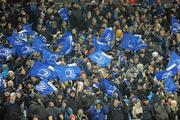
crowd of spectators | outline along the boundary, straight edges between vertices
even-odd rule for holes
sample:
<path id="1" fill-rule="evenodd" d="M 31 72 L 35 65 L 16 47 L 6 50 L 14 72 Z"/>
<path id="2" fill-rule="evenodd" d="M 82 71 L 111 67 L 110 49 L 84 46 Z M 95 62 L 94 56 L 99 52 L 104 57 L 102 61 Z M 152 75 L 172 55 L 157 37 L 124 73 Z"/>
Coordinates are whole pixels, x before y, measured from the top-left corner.
<path id="1" fill-rule="evenodd" d="M 131 119 L 140 120 L 176 120 L 180 119 L 180 72 L 173 77 L 177 86 L 177 91 L 173 93 L 164 91 L 163 82 L 156 80 L 155 73 L 160 70 L 166 68 L 170 54 L 173 51 L 180 55 L 180 33 L 171 34 L 171 19 L 173 15 L 180 20 L 180 2 L 174 1 L 171 7 L 167 7 L 160 3 L 152 5 L 144 4 L 136 5 L 132 5 L 125 1 L 120 0 L 115 4 L 110 0 L 106 3 L 88 0 L 81 0 L 62 4 L 69 9 L 69 22 L 62 21 L 57 11 L 60 10 L 53 1 L 45 1 L 43 0 L 37 1 L 37 4 L 30 4 L 26 1 L 20 4 L 20 6 L 15 8 L 12 4 L 6 2 L 6 0 L 1 0 L 0 5 L 0 44 L 8 48 L 12 47 L 5 38 L 11 35 L 14 29 L 18 31 L 22 30 L 22 25 L 27 23 L 32 24 L 32 29 L 46 38 L 46 43 L 51 45 L 50 49 L 57 52 L 60 46 L 51 44 L 64 33 L 68 31 L 72 32 L 73 38 L 75 42 L 73 51 L 68 55 L 58 59 L 62 64 L 66 64 L 76 62 L 82 69 L 81 79 L 74 81 L 67 81 L 63 83 L 56 80 L 51 81 L 59 90 L 47 96 L 41 95 L 34 89 L 40 78 L 27 76 L 34 60 L 41 59 L 40 53 L 35 53 L 31 56 L 20 57 L 15 54 L 9 58 L 0 59 L 0 74 L 4 77 L 5 90 L 0 92 L 0 114 L 1 120 L 89 120 L 127 120 Z M 92 38 L 95 33 L 98 37 L 106 27 L 112 27 L 116 35 L 113 48 L 106 53 L 113 57 L 111 64 L 107 67 L 101 67 L 91 61 L 88 56 L 93 50 Z M 142 49 L 138 51 L 131 51 L 120 48 L 121 40 L 124 32 L 130 32 L 142 35 L 143 40 L 148 44 L 148 48 Z M 100 88 L 94 87 L 94 84 L 100 83 L 100 78 L 108 78 L 115 84 L 121 93 L 121 96 L 115 91 L 113 95 L 109 96 Z M 120 51 L 124 51 L 124 62 L 122 63 L 119 59 Z M 154 95 L 152 99 L 147 99 L 151 91 Z"/>

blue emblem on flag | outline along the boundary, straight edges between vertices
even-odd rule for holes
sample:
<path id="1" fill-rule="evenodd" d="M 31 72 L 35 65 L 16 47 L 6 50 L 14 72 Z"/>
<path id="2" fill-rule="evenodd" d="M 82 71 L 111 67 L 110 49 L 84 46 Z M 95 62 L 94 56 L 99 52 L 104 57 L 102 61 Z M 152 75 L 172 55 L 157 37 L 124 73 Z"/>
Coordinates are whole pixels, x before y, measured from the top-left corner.
<path id="1" fill-rule="evenodd" d="M 89 58 L 96 63 L 101 66 L 108 66 L 111 62 L 111 56 L 107 55 L 107 54 L 100 50 L 99 50 L 97 51 L 96 51 L 93 53 L 89 55 Z"/>
<path id="2" fill-rule="evenodd" d="M 75 64 L 71 64 L 64 66 L 57 66 L 55 67 L 55 71 L 56 71 L 59 78 L 63 83 L 63 81 L 74 80 L 79 80 L 80 79 L 81 69 L 78 67 L 80 66 L 78 66 L 74 63 Z"/>
<path id="3" fill-rule="evenodd" d="M 176 33 L 180 32 L 180 24 L 179 20 L 176 19 L 174 15 L 172 18 L 172 33 Z"/>

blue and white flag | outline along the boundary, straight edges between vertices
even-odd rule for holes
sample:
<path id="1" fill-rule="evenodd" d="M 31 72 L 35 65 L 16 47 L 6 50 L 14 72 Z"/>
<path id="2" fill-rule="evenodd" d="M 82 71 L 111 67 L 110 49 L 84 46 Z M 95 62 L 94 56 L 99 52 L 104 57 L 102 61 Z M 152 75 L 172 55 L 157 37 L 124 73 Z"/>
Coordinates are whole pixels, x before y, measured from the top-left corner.
<path id="1" fill-rule="evenodd" d="M 180 56 L 175 53 L 175 52 L 174 50 L 171 54 L 167 67 L 169 67 L 174 64 L 176 65 L 180 72 Z"/>
<path id="2" fill-rule="evenodd" d="M 93 61 L 99 65 L 103 67 L 106 66 L 108 66 L 111 62 L 111 56 L 107 55 L 107 54 L 100 50 L 99 50 L 97 51 L 96 51 L 93 53 L 89 55 L 89 58 Z"/>
<path id="3" fill-rule="evenodd" d="M 147 47 L 147 46 L 146 42 L 145 44 L 141 37 L 141 35 L 135 35 L 137 34 L 134 35 L 130 33 L 124 33 L 123 36 L 122 41 L 122 45 L 121 43 L 122 48 L 130 50 L 139 50 Z"/>
<path id="4" fill-rule="evenodd" d="M 53 66 L 57 64 L 56 63 L 58 56 L 57 54 L 47 49 L 43 49 L 42 51 L 43 57 L 43 61 L 48 64 Z"/>
<path id="5" fill-rule="evenodd" d="M 62 81 L 75 80 L 79 80 L 80 78 L 81 70 L 79 66 L 77 66 L 74 62 L 73 64 L 69 64 L 64 66 L 57 66 L 55 67 L 55 71 L 56 71 L 58 76 L 60 80 L 60 81 L 64 82 Z"/>
<path id="6" fill-rule="evenodd" d="M 41 82 L 35 86 L 35 88 L 37 91 L 38 92 L 43 95 L 48 95 L 54 92 L 55 91 L 57 91 L 57 89 L 50 81 L 46 80 L 41 80 L 43 81 L 39 81 Z"/>
<path id="7" fill-rule="evenodd" d="M 31 69 L 29 73 L 30 76 L 36 76 L 46 79 L 53 80 L 57 78 L 57 75 L 53 67 L 45 63 L 44 63 L 37 61 L 36 61 Z"/>
<path id="8" fill-rule="evenodd" d="M 26 44 L 22 45 L 18 45 L 14 46 L 14 47 L 16 51 L 19 56 L 23 56 L 28 55 L 34 52 L 35 52 L 35 50 Z"/>
<path id="9" fill-rule="evenodd" d="M 99 41 L 104 43 L 108 43 L 114 40 L 115 38 L 115 34 L 113 30 L 111 29 L 113 28 L 106 28 L 102 34 L 99 39 Z"/>
<path id="10" fill-rule="evenodd" d="M 106 43 L 102 42 L 96 40 L 96 36 L 94 34 L 93 39 L 93 45 L 95 49 L 96 50 L 109 51 L 111 49 L 111 45 L 110 42 Z"/>
<path id="11" fill-rule="evenodd" d="M 164 81 L 164 87 L 167 92 L 175 92 L 177 89 L 175 84 L 173 78 L 170 77 Z"/>
<path id="12" fill-rule="evenodd" d="M 155 76 L 156 76 L 157 80 L 163 80 L 168 79 L 168 78 L 173 76 L 177 74 L 178 72 L 178 67 L 177 69 L 176 64 L 174 64 L 172 65 L 165 70 L 164 70 L 157 72 Z"/>
<path id="13" fill-rule="evenodd" d="M 101 83 L 104 89 L 104 92 L 108 94 L 110 96 L 112 96 L 115 91 L 118 90 L 116 86 L 110 82 L 107 78 L 103 78 L 102 80 L 101 78 Z"/>
<path id="14" fill-rule="evenodd" d="M 60 55 L 64 55 L 68 54 L 72 51 L 74 43 L 73 40 L 72 34 L 69 32 L 65 32 L 67 33 L 64 33 L 59 42 L 60 42 L 60 44 L 64 46 L 62 47 L 64 48 L 60 49 L 59 53 Z"/>
<path id="15" fill-rule="evenodd" d="M 32 30 L 31 25 L 27 24 L 25 24 L 22 26 L 22 30 L 18 32 L 18 37 L 23 40 L 27 42 L 28 41 L 28 37 L 29 35 L 33 36 L 38 33 L 36 33 L 36 32 Z"/>
<path id="16" fill-rule="evenodd" d="M 66 8 L 61 8 L 58 12 L 58 13 L 63 21 L 69 21 L 68 9 Z"/>
<path id="17" fill-rule="evenodd" d="M 26 42 L 22 39 L 21 39 L 16 31 L 13 31 L 12 35 L 6 38 L 9 42 L 10 44 L 14 46 L 18 45 L 22 45 Z"/>
<path id="18" fill-rule="evenodd" d="M 32 47 L 33 48 L 37 51 L 41 51 L 42 49 L 47 47 L 47 45 L 43 37 L 41 36 L 36 35 L 31 39 Z"/>
<path id="19" fill-rule="evenodd" d="M 4 88 L 5 90 L 4 85 L 4 80 L 2 75 L 0 73 L 0 91 L 3 92 L 4 92 Z"/>
<path id="20" fill-rule="evenodd" d="M 1 48 L 0 46 L 0 56 L 5 57 L 6 57 L 6 58 L 10 56 L 14 53 L 14 49 L 6 48 L 2 46 Z"/>
<path id="21" fill-rule="evenodd" d="M 176 19 L 174 15 L 172 18 L 172 33 L 176 33 L 180 32 L 180 24 L 179 20 Z"/>

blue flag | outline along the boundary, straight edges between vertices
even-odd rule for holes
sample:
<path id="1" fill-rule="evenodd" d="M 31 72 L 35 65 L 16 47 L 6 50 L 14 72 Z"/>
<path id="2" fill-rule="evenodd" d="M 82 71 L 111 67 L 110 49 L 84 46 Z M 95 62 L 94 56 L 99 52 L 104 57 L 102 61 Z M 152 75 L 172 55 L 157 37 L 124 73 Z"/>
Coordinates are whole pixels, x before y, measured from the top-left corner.
<path id="1" fill-rule="evenodd" d="M 36 61 L 31 69 L 29 73 L 30 76 L 36 76 L 46 79 L 53 80 L 57 78 L 57 75 L 53 67 L 45 63 L 44 63 L 37 61 Z"/>
<path id="2" fill-rule="evenodd" d="M 47 47 L 47 46 L 42 36 L 35 35 L 34 38 L 31 39 L 32 47 L 33 48 L 37 51 L 41 51 L 42 49 Z"/>
<path id="3" fill-rule="evenodd" d="M 163 80 L 168 79 L 168 78 L 173 76 L 177 74 L 178 72 L 178 67 L 177 69 L 176 64 L 174 64 L 172 65 L 165 70 L 160 71 L 155 74 L 157 75 L 155 75 L 158 80 Z"/>
<path id="4" fill-rule="evenodd" d="M 23 25 L 23 26 L 22 30 L 18 32 L 18 37 L 23 40 L 27 42 L 28 40 L 28 35 L 31 35 L 32 36 L 36 34 L 36 32 L 35 32 L 31 29 L 31 25 L 27 24 Z"/>
<path id="5" fill-rule="evenodd" d="M 106 28 L 103 32 L 99 39 L 100 42 L 107 43 L 113 41 L 115 38 L 115 34 L 113 30 L 111 29 L 113 28 Z"/>
<path id="6" fill-rule="evenodd" d="M 122 45 L 121 43 L 122 48 L 130 50 L 139 50 L 147 47 L 147 46 L 141 38 L 141 35 L 134 35 L 130 33 L 124 33 L 122 40 Z"/>
<path id="7" fill-rule="evenodd" d="M 19 37 L 18 33 L 15 31 L 13 31 L 12 35 L 8 37 L 7 38 L 7 39 L 11 45 L 15 46 L 16 45 L 23 45 L 25 41 Z"/>
<path id="8" fill-rule="evenodd" d="M 4 88 L 5 90 L 4 85 L 3 76 L 0 74 L 0 91 L 3 92 L 4 92 Z"/>
<path id="9" fill-rule="evenodd" d="M 177 89 L 173 79 L 170 77 L 169 78 L 165 80 L 164 85 L 165 90 L 168 92 L 175 92 Z"/>
<path id="10" fill-rule="evenodd" d="M 2 46 L 1 48 L 0 46 L 0 56 L 5 57 L 7 57 L 13 54 L 14 53 L 14 49 L 6 48 Z"/>
<path id="11" fill-rule="evenodd" d="M 113 94 L 117 89 L 117 87 L 111 83 L 108 79 L 104 78 L 102 80 L 101 78 L 101 83 L 103 87 L 105 92 L 110 96 L 114 95 Z"/>
<path id="12" fill-rule="evenodd" d="M 95 49 L 96 50 L 109 51 L 111 49 L 111 45 L 110 42 L 106 43 L 102 42 L 96 40 L 96 36 L 94 34 L 93 39 L 93 45 Z"/>
<path id="13" fill-rule="evenodd" d="M 16 51 L 19 56 L 23 56 L 28 55 L 34 52 L 35 50 L 31 48 L 31 47 L 26 44 L 22 45 L 18 45 L 14 46 L 14 47 Z"/>
<path id="14" fill-rule="evenodd" d="M 74 43 L 73 40 L 72 34 L 69 32 L 65 32 L 67 33 L 64 33 L 60 40 L 60 44 L 64 46 L 63 47 L 59 52 L 60 55 L 63 55 L 68 54 L 72 51 Z"/>
<path id="15" fill-rule="evenodd" d="M 89 55 L 89 58 L 93 61 L 99 65 L 105 67 L 103 66 L 108 66 L 111 62 L 111 56 L 107 55 L 107 54 L 100 50 L 99 50 L 97 51 L 96 51 L 93 53 Z"/>
<path id="16" fill-rule="evenodd" d="M 58 12 L 60 16 L 63 21 L 69 21 L 68 9 L 66 8 L 61 8 Z"/>
<path id="17" fill-rule="evenodd" d="M 24 23 L 23 28 L 24 33 L 27 33 L 29 35 L 35 35 L 36 33 L 36 32 L 32 30 L 32 28 L 30 24 L 25 24 Z"/>
<path id="18" fill-rule="evenodd" d="M 58 57 L 59 56 L 55 53 L 47 49 L 43 49 L 42 53 L 43 55 L 43 59 L 45 63 L 49 63 L 48 64 L 53 66 L 56 65 L 56 61 Z"/>
<path id="19" fill-rule="evenodd" d="M 71 64 L 63 66 L 57 66 L 55 67 L 55 71 L 56 71 L 59 78 L 63 83 L 63 81 L 74 80 L 79 80 L 80 79 L 81 69 L 78 67 L 80 66 L 78 66 L 74 63 L 75 64 Z"/>
<path id="20" fill-rule="evenodd" d="M 172 33 L 176 33 L 180 32 L 180 24 L 179 20 L 176 19 L 174 15 L 172 18 Z"/>
<path id="21" fill-rule="evenodd" d="M 40 94 L 44 95 L 48 95 L 55 91 L 57 91 L 57 89 L 50 81 L 46 80 L 41 80 L 43 81 L 39 81 L 41 82 L 35 86 L 35 88 Z"/>
<path id="22" fill-rule="evenodd" d="M 180 71 L 180 56 L 179 56 L 173 51 L 170 57 L 167 67 L 169 67 L 174 64 L 176 64 L 177 67 Z"/>

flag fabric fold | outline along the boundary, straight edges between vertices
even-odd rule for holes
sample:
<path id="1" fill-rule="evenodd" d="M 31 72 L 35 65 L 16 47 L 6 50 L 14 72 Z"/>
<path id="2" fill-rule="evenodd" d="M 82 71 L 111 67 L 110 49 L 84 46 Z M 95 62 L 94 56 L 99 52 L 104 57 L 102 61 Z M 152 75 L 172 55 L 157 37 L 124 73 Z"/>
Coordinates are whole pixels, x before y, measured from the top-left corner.
<path id="1" fill-rule="evenodd" d="M 177 89 L 175 84 L 173 78 L 170 77 L 168 78 L 164 81 L 164 85 L 165 91 L 170 92 L 175 92 Z"/>
<path id="2" fill-rule="evenodd" d="M 58 56 L 57 54 L 53 52 L 48 49 L 43 49 L 42 52 L 42 54 L 44 62 L 48 64 L 53 66 L 57 64 L 56 63 Z"/>
<path id="3" fill-rule="evenodd" d="M 61 8 L 58 12 L 58 13 L 63 21 L 69 21 L 68 9 L 66 8 Z"/>
<path id="4" fill-rule="evenodd" d="M 96 51 L 93 53 L 89 55 L 89 58 L 94 62 L 103 67 L 106 66 L 108 66 L 111 62 L 111 56 L 107 55 L 107 54 L 100 50 Z"/>
<path id="5" fill-rule="evenodd" d="M 45 63 L 44 63 L 37 61 L 36 61 L 32 67 L 29 73 L 29 76 L 35 76 L 40 77 L 46 79 L 53 80 L 57 78 L 57 75 L 53 67 Z"/>
<path id="6" fill-rule="evenodd" d="M 68 54 L 72 51 L 74 43 L 73 40 L 72 34 L 69 32 L 65 32 L 67 33 L 64 33 L 59 42 L 60 42 L 61 45 L 63 45 L 63 49 L 62 47 L 59 52 L 60 55 L 64 55 Z"/>
<path id="7" fill-rule="evenodd" d="M 179 20 L 176 19 L 174 15 L 172 18 L 172 33 L 179 33 L 180 31 L 180 24 Z"/>
<path id="8" fill-rule="evenodd" d="M 47 45 L 45 41 L 42 36 L 36 35 L 31 39 L 32 49 L 33 47 L 36 51 L 40 51 L 44 48 L 47 48 Z"/>
<path id="9" fill-rule="evenodd" d="M 46 80 L 41 80 L 43 81 L 39 81 L 41 82 L 35 86 L 36 91 L 43 95 L 48 95 L 55 91 L 57 91 L 57 89 L 50 81 Z"/>
<path id="10" fill-rule="evenodd" d="M 121 43 L 122 48 L 130 50 L 135 50 L 136 51 L 147 47 L 147 46 L 146 42 L 145 44 L 141 37 L 141 35 L 134 34 L 128 33 L 124 33 L 123 36 L 122 41 L 122 45 Z"/>
<path id="11" fill-rule="evenodd" d="M 159 80 L 164 80 L 177 74 L 178 73 L 178 69 L 176 65 L 177 64 L 172 64 L 174 65 L 169 66 L 167 69 L 163 70 L 160 71 L 155 74 L 156 78 Z"/>
<path id="12" fill-rule="evenodd" d="M 55 66 L 55 70 L 60 80 L 60 81 L 65 82 L 63 81 L 75 80 L 79 80 L 80 78 L 81 70 L 79 66 L 78 66 L 74 63 L 72 64 L 70 64 L 62 66 L 63 65 L 59 66 L 61 65 Z"/>
<path id="13" fill-rule="evenodd" d="M 110 96 L 114 95 L 113 94 L 117 89 L 117 87 L 113 84 L 106 78 L 102 78 L 104 79 L 101 79 L 101 85 L 103 86 L 104 92 L 105 92 Z"/>
<path id="14" fill-rule="evenodd" d="M 169 67 L 174 64 L 176 65 L 179 71 L 180 71 L 180 56 L 175 53 L 175 52 L 174 50 L 171 54 L 170 59 L 169 57 L 169 61 L 167 67 Z"/>

